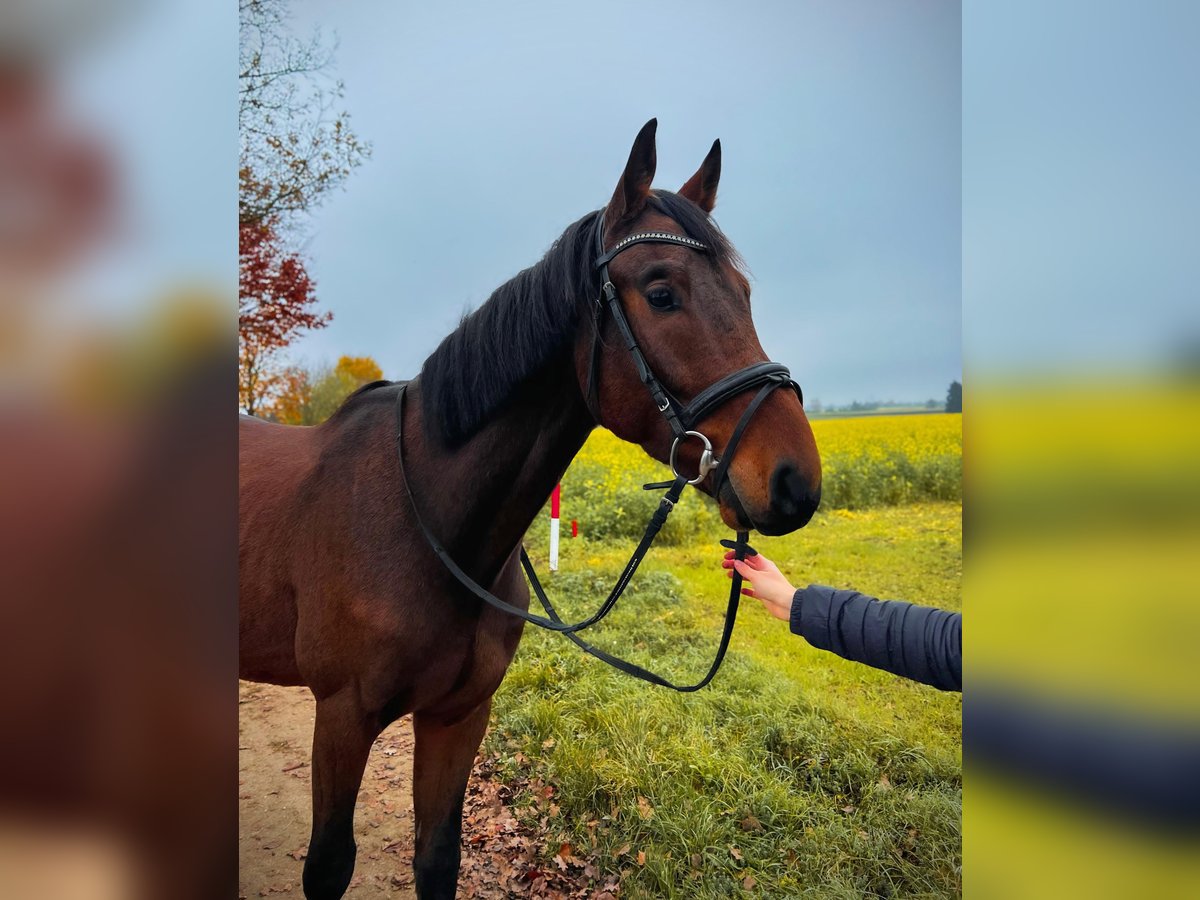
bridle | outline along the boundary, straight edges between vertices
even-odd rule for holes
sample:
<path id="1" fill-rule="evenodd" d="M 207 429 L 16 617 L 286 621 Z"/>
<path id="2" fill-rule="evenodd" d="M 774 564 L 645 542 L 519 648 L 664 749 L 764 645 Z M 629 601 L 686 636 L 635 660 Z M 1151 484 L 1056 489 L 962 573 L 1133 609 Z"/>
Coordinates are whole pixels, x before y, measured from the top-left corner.
<path id="1" fill-rule="evenodd" d="M 594 264 L 600 275 L 601 293 L 593 305 L 593 337 L 589 356 L 587 394 L 589 408 L 599 423 L 599 368 L 602 318 L 606 307 L 632 356 L 640 379 L 648 390 L 659 412 L 663 414 L 674 436 L 669 458 L 673 475 L 680 477 L 676 463 L 678 447 L 687 438 L 696 438 L 703 446 L 697 477 L 686 482 L 697 486 L 712 469 L 717 471 L 711 490 L 712 497 L 717 498 L 742 433 L 759 406 L 774 389 L 786 385 L 794 389 L 802 403 L 802 391 L 783 364 L 766 361 L 752 364 L 723 377 L 702 391 L 688 405 L 681 404 L 659 381 L 642 352 L 625 315 L 609 271 L 609 263 L 621 253 L 633 246 L 644 243 L 664 243 L 682 246 L 701 252 L 708 252 L 709 248 L 696 239 L 666 231 L 639 232 L 625 237 L 609 250 L 604 250 L 604 212 L 598 218 L 594 234 L 596 257 Z M 710 440 L 696 428 L 704 418 L 733 397 L 755 387 L 761 388 L 737 425 L 721 459 L 714 457 Z"/>
<path id="2" fill-rule="evenodd" d="M 551 631 L 560 632 L 590 654 L 634 677 L 681 692 L 693 692 L 707 685 L 716 674 L 728 649 L 740 598 L 742 577 L 734 570 L 722 634 L 714 661 L 705 676 L 693 685 L 678 686 L 656 674 L 594 646 L 577 635 L 601 620 L 614 608 L 687 485 L 696 486 L 712 473 L 711 495 L 717 498 L 739 442 L 759 407 L 775 389 L 785 386 L 794 389 L 802 403 L 802 392 L 785 365 L 767 361 L 755 363 L 724 376 L 683 405 L 658 380 L 640 348 L 622 308 L 618 292 L 609 274 L 609 263 L 624 250 L 641 243 L 668 243 L 707 253 L 710 248 L 696 239 L 666 231 L 639 232 L 625 237 L 609 250 L 604 249 L 604 213 L 598 214 L 594 235 L 596 258 L 594 264 L 601 281 L 600 295 L 592 304 L 593 336 L 588 365 L 587 404 L 599 424 L 599 364 L 603 314 L 607 309 L 629 350 L 640 378 L 675 435 L 669 457 L 673 480 L 644 485 L 644 490 L 667 488 L 641 539 L 605 601 L 593 615 L 576 623 L 564 623 L 549 600 L 522 545 L 521 564 L 547 616 L 540 616 L 506 602 L 485 589 L 462 570 L 422 520 L 404 472 L 403 410 L 407 384 L 402 384 L 397 401 L 397 441 L 401 476 L 417 525 L 429 545 L 453 577 L 478 598 L 496 608 Z M 734 428 L 719 460 L 714 454 L 711 442 L 698 428 L 704 418 L 735 396 L 754 388 L 759 389 Z M 678 471 L 677 454 L 681 442 L 698 439 L 703 445 L 697 476 L 690 479 Z M 757 553 L 748 543 L 748 531 L 738 531 L 736 540 L 721 540 L 721 545 L 735 551 L 735 559 L 742 560 Z"/>

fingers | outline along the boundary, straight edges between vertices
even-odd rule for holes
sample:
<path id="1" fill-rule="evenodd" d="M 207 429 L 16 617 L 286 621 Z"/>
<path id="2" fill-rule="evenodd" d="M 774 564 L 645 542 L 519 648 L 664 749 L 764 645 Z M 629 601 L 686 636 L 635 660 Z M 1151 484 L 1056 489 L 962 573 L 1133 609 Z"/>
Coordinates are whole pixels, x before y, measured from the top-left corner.
<path id="1" fill-rule="evenodd" d="M 753 580 L 757 572 L 761 571 L 752 566 L 746 561 L 734 561 L 733 566 L 735 570 L 745 578 Z"/>
<path id="2" fill-rule="evenodd" d="M 741 589 L 741 594 L 750 597 L 754 598 L 756 596 L 753 589 L 745 587 Z"/>
<path id="3" fill-rule="evenodd" d="M 754 570 L 742 561 L 735 561 L 726 571 L 726 576 L 731 579 L 734 577 L 735 572 L 748 582 L 752 582 L 762 574 Z"/>
<path id="4" fill-rule="evenodd" d="M 765 570 L 769 563 L 761 553 L 755 556 L 751 556 L 742 561 L 751 568 L 757 570 Z M 722 562 L 723 567 L 727 568 L 731 567 L 736 560 L 735 557 L 735 551 L 730 550 L 726 552 Z"/>

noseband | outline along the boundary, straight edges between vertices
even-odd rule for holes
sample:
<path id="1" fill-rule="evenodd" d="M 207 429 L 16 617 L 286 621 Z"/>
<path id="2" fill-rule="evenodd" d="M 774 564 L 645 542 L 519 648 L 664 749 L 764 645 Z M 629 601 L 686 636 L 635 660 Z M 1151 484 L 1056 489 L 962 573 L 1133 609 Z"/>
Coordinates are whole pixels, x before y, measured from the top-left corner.
<path id="1" fill-rule="evenodd" d="M 784 365 L 764 360 L 727 374 L 682 405 L 658 380 L 639 346 L 621 306 L 619 296 L 609 274 L 608 264 L 623 251 L 640 243 L 668 243 L 707 253 L 709 248 L 697 239 L 664 231 L 641 232 L 625 237 L 606 252 L 603 245 L 604 213 L 598 216 L 595 233 L 596 258 L 594 266 L 600 273 L 601 295 L 593 303 L 593 338 L 588 367 L 587 404 L 599 423 L 599 369 L 602 317 L 607 307 L 632 356 L 639 377 L 674 434 L 669 460 L 674 480 L 644 485 L 645 490 L 667 488 L 638 545 L 609 594 L 595 614 L 579 622 L 566 624 L 554 609 L 522 545 L 520 560 L 536 596 L 547 614 L 543 617 L 512 605 L 490 593 L 464 572 L 422 520 L 404 472 L 402 424 L 406 384 L 401 386 L 397 402 L 397 435 L 400 472 L 417 526 L 448 572 L 476 597 L 494 607 L 539 626 L 563 634 L 588 653 L 636 678 L 681 692 L 693 692 L 707 685 L 717 673 L 729 646 L 738 607 L 743 578 L 734 570 L 721 639 L 713 662 L 707 674 L 695 684 L 679 686 L 658 675 L 588 643 L 577 634 L 600 621 L 614 608 L 687 485 L 697 485 L 713 472 L 710 494 L 718 498 L 736 449 L 753 416 L 773 390 L 786 386 L 795 390 L 802 403 L 801 390 Z M 702 420 L 730 399 L 754 388 L 759 389 L 732 431 L 719 460 L 714 454 L 711 442 L 698 428 Z M 697 475 L 690 479 L 678 471 L 677 453 L 681 444 L 693 438 L 703 446 Z M 748 543 L 748 531 L 738 531 L 736 541 L 722 540 L 720 544 L 734 551 L 738 561 L 757 553 Z"/>

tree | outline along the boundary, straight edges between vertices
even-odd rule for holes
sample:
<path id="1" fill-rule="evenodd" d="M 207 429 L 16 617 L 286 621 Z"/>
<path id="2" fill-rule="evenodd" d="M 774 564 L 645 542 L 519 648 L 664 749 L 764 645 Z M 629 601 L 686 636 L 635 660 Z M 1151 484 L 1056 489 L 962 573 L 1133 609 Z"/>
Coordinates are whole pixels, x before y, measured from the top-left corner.
<path id="1" fill-rule="evenodd" d="M 333 110 L 344 94 L 343 84 L 329 76 L 333 53 L 318 30 L 305 42 L 288 31 L 289 0 L 239 0 L 239 244 L 241 271 L 239 298 L 239 403 L 248 414 L 266 411 L 276 393 L 287 402 L 274 413 L 292 419 L 311 400 L 312 382 L 304 383 L 295 370 L 280 369 L 279 354 L 305 330 L 325 326 L 332 314 L 317 312 L 313 284 L 299 255 L 288 250 L 281 235 L 295 241 L 301 216 L 312 211 L 368 157 L 371 149 L 350 128 L 347 113 Z"/>
<path id="2" fill-rule="evenodd" d="M 336 367 L 337 372 L 344 373 L 354 381 L 356 388 L 363 385 L 383 378 L 382 370 L 372 357 L 359 357 L 341 356 Z"/>
<path id="3" fill-rule="evenodd" d="M 945 411 L 949 413 L 962 413 L 962 387 L 961 383 L 957 381 L 953 381 L 948 390 L 945 407 Z"/>
<path id="4" fill-rule="evenodd" d="M 370 147 L 350 129 L 348 112 L 333 110 L 344 94 L 344 85 L 329 75 L 334 49 L 325 46 L 321 32 L 316 30 L 306 42 L 289 33 L 287 0 L 239 0 L 239 125 L 240 147 L 239 182 L 239 224 L 254 224 L 270 221 L 290 227 L 294 214 L 312 211 L 330 191 L 342 185 L 352 171 L 370 156 Z"/>
<path id="5" fill-rule="evenodd" d="M 325 327 L 333 315 L 317 311 L 314 286 L 299 255 L 286 252 L 272 222 L 244 223 L 239 228 L 239 403 L 246 414 L 255 415 L 279 385 L 278 353 L 305 330 Z"/>
<path id="6" fill-rule="evenodd" d="M 315 424 L 326 419 L 336 411 L 353 391 L 365 384 L 382 378 L 382 373 L 377 363 L 369 357 L 356 357 L 342 356 L 336 367 L 316 380 L 312 391 L 311 412 Z"/>
<path id="7" fill-rule="evenodd" d="M 357 388 L 357 384 L 345 371 L 327 370 L 314 382 L 310 412 L 314 424 L 325 421 L 341 406 L 347 396 Z"/>
<path id="8" fill-rule="evenodd" d="M 314 425 L 322 422 L 335 412 L 352 392 L 365 384 L 382 378 L 382 370 L 371 357 L 358 357 L 342 356 L 333 369 L 327 367 L 311 371 L 295 366 L 283 370 L 279 379 L 280 385 L 264 413 L 275 421 L 296 425 Z"/>
<path id="9" fill-rule="evenodd" d="M 313 386 L 309 372 L 301 366 L 288 366 L 279 374 L 278 385 L 268 409 L 263 410 L 268 417 L 277 422 L 292 425 L 306 425 L 315 424 L 311 419 L 311 405 Z"/>

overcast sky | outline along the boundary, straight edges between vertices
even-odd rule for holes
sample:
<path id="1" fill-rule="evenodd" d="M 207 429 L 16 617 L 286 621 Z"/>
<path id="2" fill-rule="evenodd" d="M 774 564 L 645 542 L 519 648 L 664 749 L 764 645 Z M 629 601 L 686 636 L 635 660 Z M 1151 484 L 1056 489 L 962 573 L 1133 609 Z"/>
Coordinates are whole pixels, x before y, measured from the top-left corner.
<path id="1" fill-rule="evenodd" d="M 332 326 L 303 338 L 293 356 L 314 364 L 345 354 L 373 356 L 390 378 L 410 377 L 465 310 L 483 303 L 495 287 L 538 258 L 565 226 L 610 197 L 636 132 L 649 117 L 659 117 L 657 186 L 675 190 L 696 169 L 714 138 L 721 138 L 725 162 L 715 218 L 747 260 L 753 275 L 754 319 L 767 354 L 791 367 L 809 397 L 825 402 L 942 398 L 951 379 L 961 379 L 960 214 L 960 23 L 957 3 L 645 3 L 570 4 L 535 2 L 473 5 L 296 0 L 296 31 L 305 35 L 315 24 L 339 36 L 335 73 L 346 82 L 345 104 L 357 133 L 375 146 L 373 156 L 314 217 L 306 248 L 322 305 L 336 314 Z"/>

